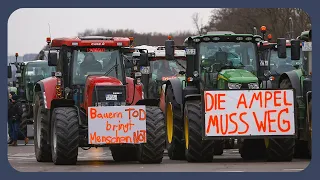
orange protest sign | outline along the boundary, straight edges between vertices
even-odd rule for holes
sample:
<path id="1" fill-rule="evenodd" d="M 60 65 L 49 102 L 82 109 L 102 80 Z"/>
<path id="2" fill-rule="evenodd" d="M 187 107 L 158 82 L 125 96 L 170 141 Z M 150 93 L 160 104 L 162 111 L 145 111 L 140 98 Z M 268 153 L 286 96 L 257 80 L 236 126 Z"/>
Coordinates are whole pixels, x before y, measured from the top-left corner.
<path id="1" fill-rule="evenodd" d="M 89 144 L 113 144 L 126 143 L 133 144 L 146 143 L 146 113 L 145 106 L 108 106 L 104 107 L 102 106 L 100 107 L 89 107 L 88 110 L 89 113 L 88 118 L 88 127 Z"/>
<path id="2" fill-rule="evenodd" d="M 205 136 L 248 136 L 271 135 L 295 135 L 294 106 L 294 97 L 293 90 L 235 90 L 230 91 L 204 91 L 205 115 Z"/>

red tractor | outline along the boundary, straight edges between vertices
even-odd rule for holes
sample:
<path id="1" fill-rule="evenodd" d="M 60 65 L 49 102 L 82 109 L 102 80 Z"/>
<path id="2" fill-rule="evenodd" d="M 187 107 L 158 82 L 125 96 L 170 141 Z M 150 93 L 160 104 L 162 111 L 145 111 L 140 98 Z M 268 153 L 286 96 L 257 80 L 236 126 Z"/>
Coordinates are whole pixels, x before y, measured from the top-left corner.
<path id="1" fill-rule="evenodd" d="M 77 160 L 79 147 L 86 150 L 92 147 L 110 147 L 114 161 L 138 161 L 142 163 L 162 163 L 165 146 L 165 123 L 163 113 L 158 106 L 158 100 L 143 99 L 143 88 L 140 79 L 142 73 L 136 72 L 134 78 L 126 77 L 124 68 L 131 68 L 137 71 L 137 61 L 141 65 L 148 63 L 147 59 L 148 55 L 143 53 L 135 52 L 131 61 L 127 60 L 123 56 L 124 49 L 130 46 L 130 38 L 118 37 L 86 36 L 88 37 L 66 38 L 46 39 L 50 48 L 48 56 L 48 66 L 56 66 L 56 72 L 50 77 L 38 82 L 35 87 L 34 109 L 35 117 L 34 123 L 35 149 L 36 158 L 38 162 L 53 162 L 57 165 L 65 164 L 69 165 L 76 164 Z"/>

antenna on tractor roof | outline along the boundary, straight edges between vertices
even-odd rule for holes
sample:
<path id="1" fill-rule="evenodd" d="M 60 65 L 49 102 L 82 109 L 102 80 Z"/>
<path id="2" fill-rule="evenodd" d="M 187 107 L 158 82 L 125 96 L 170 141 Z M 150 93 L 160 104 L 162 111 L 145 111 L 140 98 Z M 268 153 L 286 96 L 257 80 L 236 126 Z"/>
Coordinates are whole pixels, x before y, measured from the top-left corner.
<path id="1" fill-rule="evenodd" d="M 49 35 L 51 40 L 51 32 L 50 23 L 48 23 L 49 31 Z"/>

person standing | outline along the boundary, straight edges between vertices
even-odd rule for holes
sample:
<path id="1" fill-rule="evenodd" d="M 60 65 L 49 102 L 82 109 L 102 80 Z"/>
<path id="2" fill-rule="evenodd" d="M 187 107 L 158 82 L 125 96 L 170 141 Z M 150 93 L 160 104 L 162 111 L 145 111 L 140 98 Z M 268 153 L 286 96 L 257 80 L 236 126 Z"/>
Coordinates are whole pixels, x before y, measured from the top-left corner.
<path id="1" fill-rule="evenodd" d="M 9 110 L 12 122 L 12 143 L 8 145 L 13 146 L 17 146 L 18 134 L 20 131 L 19 126 L 21 122 L 21 118 L 23 113 L 22 109 L 21 105 L 22 106 L 21 102 L 19 100 L 19 96 L 17 95 L 13 95 L 12 98 L 12 105 L 10 109 Z M 29 140 L 26 136 L 26 135 L 22 133 L 24 137 L 25 143 L 26 144 L 27 144 Z"/>
<path id="2" fill-rule="evenodd" d="M 7 121 L 8 125 L 8 136 L 9 134 L 8 144 L 11 144 L 13 140 L 12 139 L 12 118 L 11 120 L 12 112 L 12 104 L 13 106 L 12 100 L 12 96 L 16 94 L 16 93 L 12 91 L 9 93 L 8 108 L 8 123 Z"/>

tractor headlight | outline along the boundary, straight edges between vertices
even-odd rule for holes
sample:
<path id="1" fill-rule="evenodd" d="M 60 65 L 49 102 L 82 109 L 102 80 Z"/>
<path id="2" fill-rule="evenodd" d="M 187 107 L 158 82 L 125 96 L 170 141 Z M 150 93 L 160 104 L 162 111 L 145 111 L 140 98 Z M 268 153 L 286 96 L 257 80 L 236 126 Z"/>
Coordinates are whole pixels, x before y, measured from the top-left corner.
<path id="1" fill-rule="evenodd" d="M 237 83 L 228 83 L 228 88 L 231 89 L 240 89 L 241 88 L 241 84 Z"/>
<path id="2" fill-rule="evenodd" d="M 259 89 L 259 87 L 258 83 L 249 83 L 248 85 L 249 89 Z"/>

